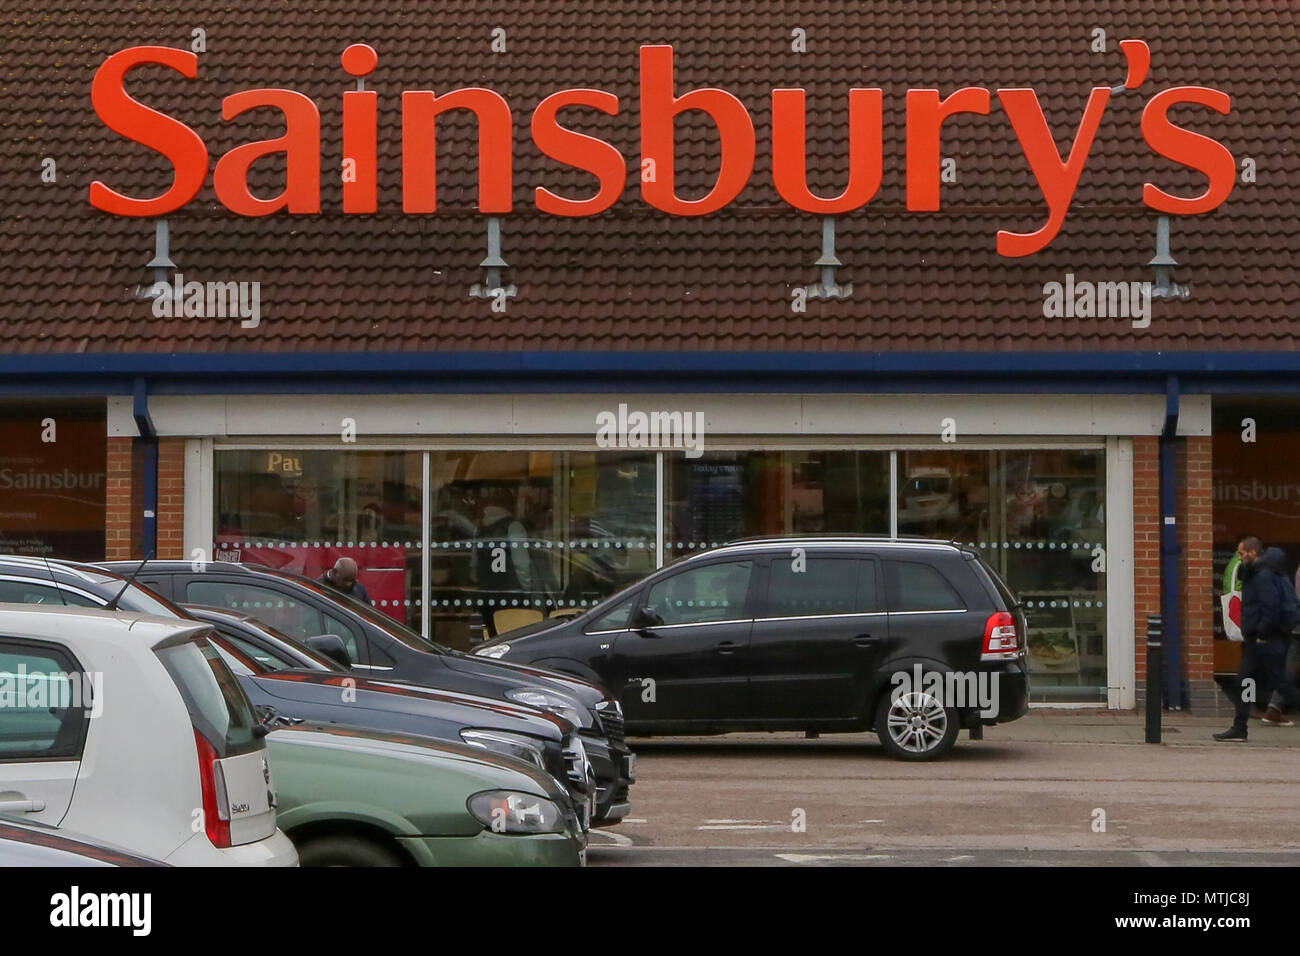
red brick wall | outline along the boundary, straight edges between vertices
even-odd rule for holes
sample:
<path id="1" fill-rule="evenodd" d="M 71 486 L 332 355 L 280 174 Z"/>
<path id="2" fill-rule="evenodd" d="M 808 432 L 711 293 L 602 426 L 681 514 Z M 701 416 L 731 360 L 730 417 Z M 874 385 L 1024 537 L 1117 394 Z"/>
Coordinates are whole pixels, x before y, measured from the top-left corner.
<path id="1" fill-rule="evenodd" d="M 1134 553 L 1136 664 L 1135 678 L 1144 682 L 1146 675 L 1145 637 L 1148 615 L 1160 612 L 1160 541 L 1159 462 L 1158 439 L 1153 436 L 1138 436 L 1133 439 Z"/>
<path id="2" fill-rule="evenodd" d="M 109 437 L 107 441 L 105 557 L 109 560 L 128 559 L 134 555 L 132 534 L 133 516 L 133 438 Z"/>
<path id="3" fill-rule="evenodd" d="M 142 556 L 143 494 L 143 444 L 132 438 L 109 437 L 107 455 L 106 528 L 106 560 L 138 558 Z M 184 438 L 163 438 L 159 440 L 158 457 L 157 557 L 161 559 L 184 558 Z"/>
<path id="4" fill-rule="evenodd" d="M 158 559 L 184 559 L 184 460 L 185 438 L 160 438 L 159 443 L 158 507 L 157 512 Z"/>

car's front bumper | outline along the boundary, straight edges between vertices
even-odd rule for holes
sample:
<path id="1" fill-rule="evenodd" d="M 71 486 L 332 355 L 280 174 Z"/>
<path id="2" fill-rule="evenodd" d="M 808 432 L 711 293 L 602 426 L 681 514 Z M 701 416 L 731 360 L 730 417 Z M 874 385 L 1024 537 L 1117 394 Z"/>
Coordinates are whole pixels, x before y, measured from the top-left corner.
<path id="1" fill-rule="evenodd" d="M 586 861 L 586 840 L 575 833 L 523 835 L 500 834 L 485 830 L 474 836 L 444 837 L 399 837 L 398 842 L 422 866 L 584 866 Z"/>
<path id="2" fill-rule="evenodd" d="M 596 778 L 597 789 L 595 813 L 593 819 L 593 826 L 610 826 L 620 821 L 630 810 L 630 786 L 635 780 L 635 756 L 624 742 L 621 747 L 601 736 L 594 729 L 582 733 L 584 747 Z"/>

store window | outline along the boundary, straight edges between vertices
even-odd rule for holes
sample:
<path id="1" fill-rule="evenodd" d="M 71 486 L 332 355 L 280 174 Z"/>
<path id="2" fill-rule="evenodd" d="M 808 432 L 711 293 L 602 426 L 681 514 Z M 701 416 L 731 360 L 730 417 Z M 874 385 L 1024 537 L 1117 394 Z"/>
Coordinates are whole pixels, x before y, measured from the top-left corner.
<path id="1" fill-rule="evenodd" d="M 251 451 L 217 451 L 214 455 L 215 559 L 264 564 L 317 578 L 344 555 L 357 561 L 360 579 L 377 609 L 413 627 L 420 628 L 420 566 L 422 494 L 422 454 L 415 452 L 270 449 Z"/>
<path id="2" fill-rule="evenodd" d="M 745 536 L 768 534 L 856 533 L 889 534 L 889 456 L 888 452 L 834 451 L 709 452 L 693 460 L 678 452 L 667 455 L 665 501 L 665 560 L 671 560 Z"/>
<path id="3" fill-rule="evenodd" d="M 1243 536 L 1258 535 L 1267 547 L 1277 547 L 1284 551 L 1288 573 L 1300 579 L 1300 479 L 1296 474 L 1296 463 L 1300 461 L 1300 433 L 1295 424 L 1300 417 L 1300 401 L 1279 398 L 1266 401 L 1258 399 L 1242 404 L 1214 401 L 1212 463 L 1214 611 L 1214 668 L 1216 673 L 1235 673 L 1240 663 L 1240 644 L 1229 640 L 1223 628 L 1224 602 L 1220 596 L 1234 589 L 1232 576 L 1225 582 L 1225 572 L 1236 563 L 1236 546 Z M 1255 432 L 1253 441 L 1244 440 L 1244 425 L 1249 421 Z M 1241 588 L 1240 576 L 1235 577 L 1235 586 Z"/>
<path id="4" fill-rule="evenodd" d="M 1105 458 L 1103 450 L 1051 450 L 981 451 L 910 450 L 898 452 L 899 534 L 953 539 L 978 549 L 1024 604 L 1028 627 L 1032 700 L 1041 701 L 1104 701 L 1107 687 L 1105 541 Z"/>
<path id="5" fill-rule="evenodd" d="M 107 427 L 103 402 L 95 406 L 45 404 L 20 403 L 0 405 L 0 552 L 89 562 L 103 560 L 105 553 Z"/>
<path id="6" fill-rule="evenodd" d="M 610 451 L 430 451 L 429 636 L 440 644 L 468 648 L 471 616 L 481 616 L 491 633 L 559 614 L 580 613 L 656 570 L 657 509 L 662 509 L 665 563 L 749 535 L 852 533 L 887 535 L 890 529 L 890 453 L 879 451 L 713 451 L 693 460 L 678 452 L 664 452 L 664 498 L 656 498 L 657 453 Z M 1088 449 L 986 451 L 905 449 L 897 452 L 898 533 L 957 540 L 977 548 L 1026 604 L 1033 699 L 1083 701 L 1106 699 L 1104 451 Z M 266 449 L 215 453 L 216 557 L 259 562 L 318 577 L 340 554 L 354 557 L 377 609 L 419 630 L 426 622 L 421 600 L 422 452 Z M 852 608 L 874 604 L 873 581 L 847 580 L 853 587 Z M 791 597 L 841 609 L 851 600 L 838 593 Z M 625 607 L 604 626 L 625 627 Z"/>
<path id="7" fill-rule="evenodd" d="M 584 611 L 654 570 L 656 539 L 655 516 L 656 459 L 654 453 L 588 452 L 439 452 L 431 454 L 431 638 L 444 644 L 463 645 L 467 616 L 478 613 L 492 634 L 551 615 Z"/>
<path id="8" fill-rule="evenodd" d="M 655 569 L 656 533 L 656 456 L 652 453 L 591 452 L 566 454 L 567 540 L 564 597 L 567 606 L 588 607 L 637 581 Z"/>

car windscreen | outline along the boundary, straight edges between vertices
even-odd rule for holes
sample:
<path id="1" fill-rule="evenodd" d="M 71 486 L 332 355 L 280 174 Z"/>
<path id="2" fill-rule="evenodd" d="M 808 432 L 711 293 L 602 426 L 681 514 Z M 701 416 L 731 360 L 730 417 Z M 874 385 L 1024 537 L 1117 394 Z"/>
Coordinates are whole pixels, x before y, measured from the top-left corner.
<path id="1" fill-rule="evenodd" d="M 153 649 L 180 692 L 194 727 L 212 746 L 220 759 L 257 750 L 262 745 L 253 732 L 257 722 L 251 705 L 235 677 L 207 636 L 203 632 L 165 641 Z"/>

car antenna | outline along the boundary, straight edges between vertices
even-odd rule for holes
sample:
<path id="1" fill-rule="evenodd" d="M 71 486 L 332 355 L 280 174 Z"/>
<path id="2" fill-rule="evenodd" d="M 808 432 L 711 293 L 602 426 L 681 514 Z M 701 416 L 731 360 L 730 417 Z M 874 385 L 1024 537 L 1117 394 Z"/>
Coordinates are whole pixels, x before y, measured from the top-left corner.
<path id="1" fill-rule="evenodd" d="M 41 556 L 45 565 L 47 572 L 56 591 L 59 595 L 63 606 L 66 607 L 67 605 L 66 597 L 60 588 L 52 568 L 46 555 L 42 553 Z"/>
<path id="2" fill-rule="evenodd" d="M 153 555 L 152 551 L 146 557 L 142 558 L 141 562 L 128 578 L 122 588 L 112 600 L 105 608 L 105 610 L 114 611 L 118 610 L 118 603 L 132 584 L 136 577 Z"/>
<path id="3" fill-rule="evenodd" d="M 47 556 L 42 552 L 41 557 L 45 565 L 47 572 L 56 591 L 59 595 L 63 606 L 67 606 L 66 597 L 59 586 L 51 567 Z M 0 532 L 0 541 L 8 542 L 7 536 Z"/>

